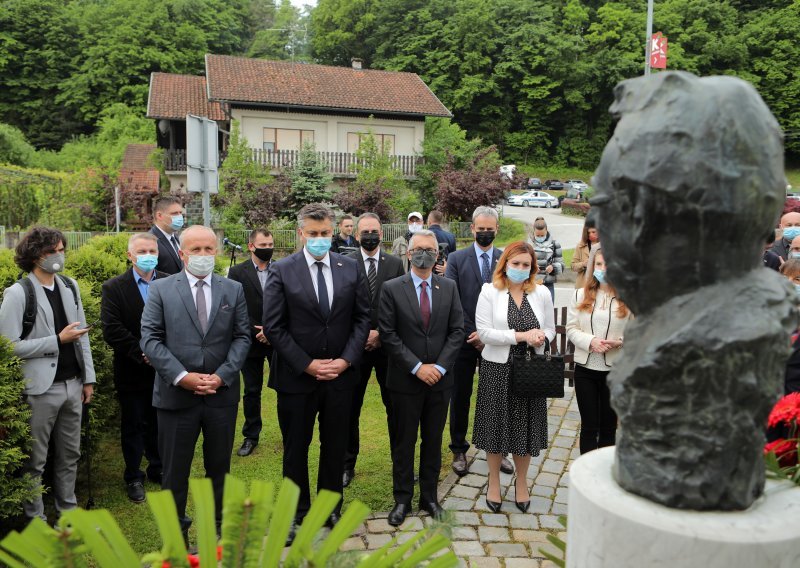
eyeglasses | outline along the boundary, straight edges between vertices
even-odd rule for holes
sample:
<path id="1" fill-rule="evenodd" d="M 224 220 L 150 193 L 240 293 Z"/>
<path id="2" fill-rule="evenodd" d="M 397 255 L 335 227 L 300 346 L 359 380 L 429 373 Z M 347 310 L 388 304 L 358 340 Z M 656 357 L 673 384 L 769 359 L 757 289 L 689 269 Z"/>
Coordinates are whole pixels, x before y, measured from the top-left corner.
<path id="1" fill-rule="evenodd" d="M 410 253 L 423 252 L 431 254 L 438 254 L 438 250 L 436 249 L 432 249 L 429 248 L 425 249 L 410 249 L 409 251 Z"/>

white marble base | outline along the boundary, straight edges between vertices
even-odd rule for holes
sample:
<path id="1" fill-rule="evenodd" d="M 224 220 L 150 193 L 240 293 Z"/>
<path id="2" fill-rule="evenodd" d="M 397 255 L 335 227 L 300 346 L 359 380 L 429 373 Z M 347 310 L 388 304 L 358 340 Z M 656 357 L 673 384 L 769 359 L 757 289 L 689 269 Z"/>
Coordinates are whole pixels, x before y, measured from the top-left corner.
<path id="1" fill-rule="evenodd" d="M 567 553 L 567 568 L 800 568 L 800 488 L 788 482 L 768 482 L 765 494 L 745 512 L 696 512 L 668 508 L 627 492 L 618 486 L 612 475 L 615 450 L 611 447 L 589 453 L 577 460 L 570 469 Z"/>

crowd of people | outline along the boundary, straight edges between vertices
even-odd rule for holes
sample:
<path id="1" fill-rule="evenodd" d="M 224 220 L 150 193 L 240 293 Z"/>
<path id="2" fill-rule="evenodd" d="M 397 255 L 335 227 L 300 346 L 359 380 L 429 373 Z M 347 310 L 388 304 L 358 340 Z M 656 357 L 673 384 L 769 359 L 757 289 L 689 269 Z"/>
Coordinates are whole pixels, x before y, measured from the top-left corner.
<path id="1" fill-rule="evenodd" d="M 205 473 L 212 480 L 219 532 L 224 476 L 230 470 L 240 398 L 244 417 L 238 456 L 247 457 L 256 449 L 262 429 L 262 390 L 266 362 L 269 370 L 268 386 L 278 393 L 275 414 L 283 441 L 282 472 L 300 486 L 300 499 L 289 541 L 312 505 L 307 453 L 318 421 L 320 446 L 316 488 L 342 493 L 358 474 L 359 424 L 366 388 L 374 371 L 385 410 L 392 464 L 394 506 L 388 516 L 389 525 L 400 526 L 411 511 L 418 482 L 418 507 L 439 518 L 444 513 L 437 497 L 444 429 L 448 416 L 452 470 L 461 477 L 469 472 L 469 443 L 486 452 L 489 469 L 486 504 L 494 512 L 501 508 L 500 472 L 515 473 L 515 505 L 524 513 L 530 506 L 526 474 L 532 458 L 548 447 L 547 399 L 522 397 L 510 389 L 513 355 L 529 347 L 541 354 L 555 338 L 554 284 L 565 268 L 560 244 L 554 240 L 543 217 L 535 219 L 529 238 L 497 249 L 498 211 L 478 206 L 472 216 L 473 243 L 457 251 L 455 237 L 443 229 L 441 212 L 430 211 L 425 229 L 420 211 L 408 214 L 408 232 L 394 241 L 390 253 L 384 251 L 381 219 L 373 213 L 339 218 L 323 204 L 307 204 L 296 215 L 301 250 L 275 261 L 273 235 L 265 227 L 251 231 L 247 246 L 249 257 L 223 277 L 214 273 L 218 239 L 212 229 L 197 225 L 185 228 L 181 202 L 168 196 L 155 202 L 153 229 L 129 237 L 127 255 L 131 268 L 102 284 L 101 310 L 102 335 L 114 352 L 114 382 L 120 405 L 120 444 L 125 466 L 122 477 L 131 502 L 145 501 L 145 477 L 172 491 L 185 538 L 192 520 L 186 514 L 189 474 L 200 432 Z M 64 277 L 66 238 L 56 229 L 35 226 L 19 242 L 14 260 L 28 276 L 6 289 L 0 311 L 0 333 L 10 339 L 23 363 L 26 399 L 31 409 L 31 452 L 24 471 L 40 481 L 53 440 L 55 509 L 60 512 L 74 507 L 82 406 L 91 402 L 95 379 L 83 306 L 75 281 Z M 593 221 L 587 220 L 570 266 L 579 278 L 570 297 L 566 333 L 574 348 L 576 394 L 581 418 L 580 453 L 614 444 L 617 423 L 606 379 L 623 348 L 625 327 L 633 316 L 605 277 L 606 262 Z M 764 256 L 800 289 L 800 213 L 783 217 L 781 238 Z M 800 389 L 800 340 L 795 336 L 786 389 Z M 41 495 L 23 505 L 26 516 L 46 518 Z M 478 381 L 472 438 L 468 440 L 470 406 L 476 369 Z M 331 528 L 339 521 L 341 501 L 326 522 Z M 419 470 L 413 469 L 418 436 L 421 440 Z"/>

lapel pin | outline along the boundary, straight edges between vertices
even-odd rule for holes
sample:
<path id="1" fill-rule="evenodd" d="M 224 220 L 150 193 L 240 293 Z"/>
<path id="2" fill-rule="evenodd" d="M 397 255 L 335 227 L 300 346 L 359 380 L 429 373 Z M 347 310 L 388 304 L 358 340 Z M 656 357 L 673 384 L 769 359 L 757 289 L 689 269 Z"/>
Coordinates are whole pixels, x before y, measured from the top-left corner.
<path id="1" fill-rule="evenodd" d="M 435 285 L 434 288 L 438 290 L 440 287 L 439 285 Z"/>
<path id="2" fill-rule="evenodd" d="M 343 267 L 343 264 L 339 262 L 337 262 L 337 266 L 341 267 L 342 265 Z"/>

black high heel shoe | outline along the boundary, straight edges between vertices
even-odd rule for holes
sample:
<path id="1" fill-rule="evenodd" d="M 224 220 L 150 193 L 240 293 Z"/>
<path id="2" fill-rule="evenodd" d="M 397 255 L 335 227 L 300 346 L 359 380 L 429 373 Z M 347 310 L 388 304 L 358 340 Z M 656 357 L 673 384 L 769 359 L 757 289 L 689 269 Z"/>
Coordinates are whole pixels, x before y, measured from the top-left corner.
<path id="1" fill-rule="evenodd" d="M 530 505 L 530 498 L 525 501 L 518 501 L 516 493 L 517 492 L 516 487 L 517 476 L 515 476 L 513 481 L 515 488 L 515 504 L 518 509 L 523 513 L 527 513 L 529 509 Z"/>
<path id="2" fill-rule="evenodd" d="M 502 505 L 502 501 L 498 502 L 490 501 L 488 497 L 488 484 L 487 482 L 486 497 L 486 502 L 488 509 L 494 513 L 499 513 Z"/>

